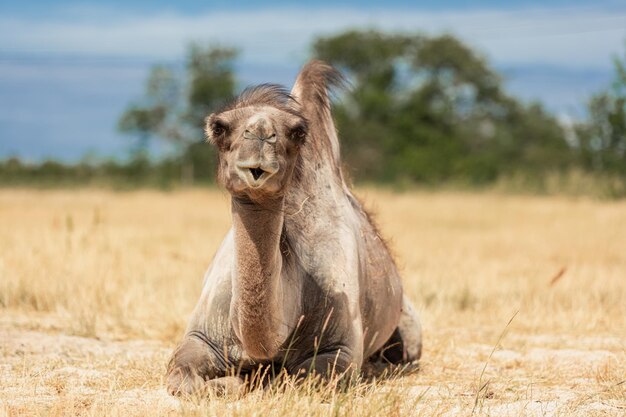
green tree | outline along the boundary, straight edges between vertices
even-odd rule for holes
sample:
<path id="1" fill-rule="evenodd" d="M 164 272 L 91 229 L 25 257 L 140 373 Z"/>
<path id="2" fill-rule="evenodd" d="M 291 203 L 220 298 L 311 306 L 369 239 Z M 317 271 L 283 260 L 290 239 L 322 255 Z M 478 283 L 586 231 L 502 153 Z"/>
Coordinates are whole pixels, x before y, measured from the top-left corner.
<path id="1" fill-rule="evenodd" d="M 482 57 L 451 35 L 429 37 L 424 35 L 388 34 L 375 31 L 349 31 L 332 37 L 318 39 L 313 46 L 314 55 L 339 67 L 348 73 L 353 88 L 336 108 L 336 117 L 343 141 L 344 157 L 360 178 L 430 182 L 458 179 L 474 182 L 485 182 L 520 170 L 545 172 L 556 160 L 560 168 L 571 161 L 571 151 L 556 120 L 536 104 L 524 105 L 504 93 L 500 77 Z"/>
<path id="2" fill-rule="evenodd" d="M 611 87 L 592 96 L 588 104 L 589 121 L 578 128 L 581 150 L 584 161 L 590 168 L 596 171 L 626 175 L 626 51 L 623 58 L 615 57 L 613 61 L 615 73 Z"/>
<path id="3" fill-rule="evenodd" d="M 138 137 L 137 155 L 146 155 L 149 141 L 153 138 L 164 139 L 174 146 L 181 161 L 181 180 L 185 183 L 192 183 L 194 176 L 194 165 L 199 164 L 211 165 L 213 161 L 212 154 L 205 152 L 201 154 L 207 158 L 193 157 L 188 150 L 192 145 L 203 141 L 204 118 L 214 109 L 222 105 L 234 96 L 236 84 L 234 72 L 234 62 L 238 52 L 231 48 L 211 47 L 202 47 L 193 43 L 189 48 L 186 60 L 185 72 L 181 73 L 163 66 L 155 66 L 151 71 L 146 83 L 146 92 L 140 104 L 133 104 L 122 114 L 118 122 L 118 129 L 122 132 Z"/>
<path id="4" fill-rule="evenodd" d="M 171 70 L 162 66 L 155 66 L 151 71 L 146 83 L 146 93 L 142 104 L 133 104 L 123 113 L 118 122 L 118 130 L 123 133 L 131 134 L 139 138 L 136 147 L 136 152 L 146 155 L 149 141 L 152 137 L 161 136 L 171 139 L 166 133 L 167 126 L 178 104 L 180 91 L 179 82 Z"/>

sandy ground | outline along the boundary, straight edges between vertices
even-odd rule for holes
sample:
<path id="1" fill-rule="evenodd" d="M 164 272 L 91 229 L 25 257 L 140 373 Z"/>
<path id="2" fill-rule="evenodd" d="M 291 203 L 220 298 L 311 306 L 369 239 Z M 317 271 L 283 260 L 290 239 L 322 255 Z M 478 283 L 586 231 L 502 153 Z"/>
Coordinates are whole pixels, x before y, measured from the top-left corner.
<path id="1" fill-rule="evenodd" d="M 460 383 L 460 375 L 478 376 L 487 362 L 480 400 L 474 411 L 477 415 L 508 416 L 528 415 L 533 416 L 574 415 L 579 416 L 626 416 L 625 386 L 603 381 L 603 374 L 625 371 L 624 337 L 573 337 L 549 335 L 536 335 L 517 340 L 511 335 L 509 344 L 523 347 L 515 349 L 493 349 L 492 345 L 472 343 L 451 347 L 449 357 L 442 363 L 425 359 L 421 370 L 414 374 L 398 378 L 406 388 L 404 397 L 419 398 L 409 415 L 469 415 L 474 407 L 476 390 L 472 383 Z M 46 330 L 30 330 L 27 324 L 33 317 L 5 316 L 0 325 L 1 355 L 0 378 L 0 398 L 4 413 L 8 415 L 68 414 L 163 415 L 196 412 L 203 414 L 207 411 L 206 404 L 199 405 L 177 399 L 165 393 L 161 379 L 171 348 L 158 341 L 136 340 L 121 341 L 73 336 L 58 332 L 51 326 Z M 42 317 L 40 328 L 51 318 Z M 450 341 L 461 342 L 463 338 L 458 335 Z M 438 337 L 445 339 L 450 336 L 442 332 Z M 442 382 L 432 384 L 433 377 Z M 230 399 L 231 404 L 242 400 Z M 425 354 L 431 353 L 427 347 Z"/>
<path id="2" fill-rule="evenodd" d="M 68 403 L 73 404 L 77 412 L 84 411 L 96 403 L 101 407 L 147 411 L 154 407 L 164 412 L 175 412 L 181 408 L 179 400 L 167 394 L 160 384 L 160 380 L 153 381 L 147 380 L 137 386 L 126 386 L 119 378 L 127 379 L 129 374 L 145 373 L 145 367 L 162 368 L 171 350 L 160 343 L 142 340 L 126 341 L 101 340 L 62 334 L 51 331 L 44 332 L 17 328 L 3 321 L 0 333 L 2 362 L 0 378 L 3 410 L 10 415 L 21 415 L 53 412 L 55 408 L 65 408 Z"/>
<path id="3" fill-rule="evenodd" d="M 407 290 L 423 317 L 424 351 L 419 372 L 360 385 L 345 392 L 321 392 L 295 388 L 282 391 L 258 390 L 240 398 L 213 398 L 195 402 L 181 401 L 166 394 L 162 380 L 169 355 L 182 334 L 188 316 L 197 299 L 203 271 L 228 226 L 228 202 L 224 194 L 213 191 L 188 191 L 175 193 L 88 191 L 83 192 L 4 190 L 0 196 L 0 415 L 294 415 L 353 415 L 618 416 L 626 414 L 626 203 L 561 198 L 458 194 L 397 194 L 367 189 L 361 193 L 377 210 L 380 226 L 397 254 Z"/>

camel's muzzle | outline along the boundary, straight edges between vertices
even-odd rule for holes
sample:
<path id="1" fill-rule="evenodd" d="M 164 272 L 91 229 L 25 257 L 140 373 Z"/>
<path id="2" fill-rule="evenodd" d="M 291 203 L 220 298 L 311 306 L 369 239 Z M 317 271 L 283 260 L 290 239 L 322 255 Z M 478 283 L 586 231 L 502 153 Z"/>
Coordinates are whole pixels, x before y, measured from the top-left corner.
<path id="1" fill-rule="evenodd" d="M 237 174 L 250 188 L 259 188 L 263 186 L 267 180 L 271 177 L 278 171 L 278 167 L 276 163 L 241 162 L 237 163 Z"/>

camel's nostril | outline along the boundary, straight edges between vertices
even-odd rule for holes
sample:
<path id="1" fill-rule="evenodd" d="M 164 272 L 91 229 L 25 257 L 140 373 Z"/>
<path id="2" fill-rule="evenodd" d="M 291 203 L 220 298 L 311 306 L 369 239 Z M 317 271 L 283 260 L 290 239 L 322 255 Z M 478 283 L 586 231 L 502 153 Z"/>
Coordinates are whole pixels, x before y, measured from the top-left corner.
<path id="1" fill-rule="evenodd" d="M 249 169 L 254 179 L 254 180 L 258 180 L 265 171 L 260 168 L 251 168 Z"/>

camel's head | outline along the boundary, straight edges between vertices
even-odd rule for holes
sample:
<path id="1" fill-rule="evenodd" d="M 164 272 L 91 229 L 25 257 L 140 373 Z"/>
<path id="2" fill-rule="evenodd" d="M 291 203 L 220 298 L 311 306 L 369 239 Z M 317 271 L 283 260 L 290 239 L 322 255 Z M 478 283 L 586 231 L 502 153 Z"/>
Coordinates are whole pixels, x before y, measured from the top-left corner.
<path id="1" fill-rule="evenodd" d="M 307 136 L 307 122 L 300 112 L 298 103 L 280 86 L 266 84 L 251 89 L 245 90 L 233 104 L 218 112 L 210 115 L 206 120 L 206 133 L 209 141 L 218 148 L 218 179 L 234 196 L 246 196 L 254 200 L 279 196 L 286 188 L 292 176 L 300 148 Z"/>

